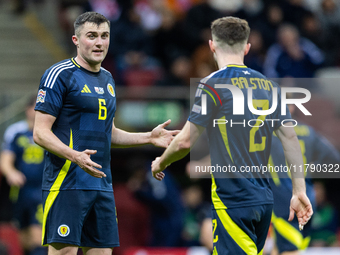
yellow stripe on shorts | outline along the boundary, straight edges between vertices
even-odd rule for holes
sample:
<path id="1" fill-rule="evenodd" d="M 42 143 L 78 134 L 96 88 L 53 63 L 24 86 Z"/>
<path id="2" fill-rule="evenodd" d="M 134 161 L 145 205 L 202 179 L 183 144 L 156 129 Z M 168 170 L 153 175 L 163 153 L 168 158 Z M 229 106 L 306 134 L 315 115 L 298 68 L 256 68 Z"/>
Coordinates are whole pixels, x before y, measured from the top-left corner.
<path id="1" fill-rule="evenodd" d="M 301 232 L 294 227 L 288 222 L 282 218 L 278 217 L 273 213 L 272 214 L 272 222 L 274 227 L 278 233 L 294 245 L 300 250 L 305 250 L 308 246 L 310 241 L 310 237 L 308 237 L 304 238 Z"/>
<path id="2" fill-rule="evenodd" d="M 48 196 L 45 203 L 43 215 L 42 237 L 42 245 L 45 237 L 45 230 L 47 218 L 49 211 L 51 208 L 58 194 L 63 181 L 65 178 L 70 168 L 72 162 L 70 160 L 66 160 L 65 164 L 64 165 L 60 171 L 54 183 L 51 188 Z M 70 130 L 70 142 L 69 146 L 72 150 L 73 148 L 73 141 L 72 130 Z"/>
<path id="3" fill-rule="evenodd" d="M 249 236 L 232 220 L 226 211 L 227 210 L 216 210 L 216 212 L 219 218 L 227 232 L 243 251 L 248 255 L 257 255 L 257 246 Z"/>
<path id="4" fill-rule="evenodd" d="M 225 209 L 216 209 L 217 207 L 221 207 L 225 206 L 215 191 L 215 192 L 211 192 L 215 195 L 212 195 L 214 207 L 218 216 L 224 227 L 228 233 L 232 238 L 240 247 L 247 255 L 257 255 L 257 246 L 249 236 L 232 220 L 228 214 Z M 213 185 L 211 185 L 216 187 L 216 185 L 213 177 L 212 175 L 212 179 Z M 217 250 L 216 253 L 217 255 Z"/>

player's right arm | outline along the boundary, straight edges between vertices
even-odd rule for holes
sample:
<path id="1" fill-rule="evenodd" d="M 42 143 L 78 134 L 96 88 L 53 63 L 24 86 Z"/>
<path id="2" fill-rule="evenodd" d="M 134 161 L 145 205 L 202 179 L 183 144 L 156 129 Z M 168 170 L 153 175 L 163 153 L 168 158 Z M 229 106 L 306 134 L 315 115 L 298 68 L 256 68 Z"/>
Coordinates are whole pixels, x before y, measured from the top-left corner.
<path id="1" fill-rule="evenodd" d="M 56 119 L 56 117 L 44 112 L 40 111 L 36 111 L 34 128 L 33 133 L 33 137 L 35 142 L 46 150 L 58 156 L 58 157 L 66 159 L 80 166 L 84 171 L 93 176 L 98 178 L 107 177 L 103 172 L 95 168 L 103 168 L 98 164 L 92 161 L 90 158 L 91 155 L 96 153 L 96 150 L 87 150 L 80 152 L 72 149 L 61 141 L 52 131 L 52 126 Z"/>
<path id="2" fill-rule="evenodd" d="M 312 206 L 306 194 L 306 189 L 303 168 L 304 170 L 302 155 L 298 138 L 293 127 L 292 122 L 284 126 L 279 127 L 275 132 L 277 136 L 281 141 L 284 151 L 285 156 L 289 166 L 291 166 L 291 172 L 293 188 L 293 193 L 291 201 L 290 210 L 289 221 L 293 220 L 295 211 L 300 225 L 305 225 L 313 214 Z"/>
<path id="3" fill-rule="evenodd" d="M 157 174 L 165 170 L 166 167 L 175 162 L 181 159 L 187 155 L 190 151 L 190 150 L 204 130 L 205 128 L 189 121 L 187 121 L 183 128 L 170 144 L 160 157 L 157 157 L 152 163 L 152 171 L 153 177 L 158 180 L 162 180 L 164 176 L 160 178 L 157 177 Z"/>

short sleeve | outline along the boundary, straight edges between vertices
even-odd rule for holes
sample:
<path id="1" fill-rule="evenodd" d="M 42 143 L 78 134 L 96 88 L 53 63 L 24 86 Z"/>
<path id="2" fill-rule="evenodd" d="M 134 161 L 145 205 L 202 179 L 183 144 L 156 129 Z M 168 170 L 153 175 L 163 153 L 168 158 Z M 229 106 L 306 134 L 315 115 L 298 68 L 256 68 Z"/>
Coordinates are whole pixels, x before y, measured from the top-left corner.
<path id="1" fill-rule="evenodd" d="M 42 76 L 37 97 L 35 110 L 42 111 L 54 116 L 57 117 L 63 105 L 63 99 L 67 90 L 61 74 L 54 76 L 51 73 L 53 69 L 47 72 Z"/>
<path id="2" fill-rule="evenodd" d="M 19 149 L 18 142 L 18 138 L 21 137 L 17 134 L 8 145 L 6 149 L 7 150 L 8 150 L 16 154 L 18 153 Z"/>
<path id="3" fill-rule="evenodd" d="M 11 143 L 17 134 L 21 132 L 26 132 L 24 131 L 28 130 L 28 125 L 26 120 L 22 120 L 13 124 L 6 128 L 5 132 L 4 133 L 2 146 L 2 150 L 9 150 L 9 147 Z"/>
<path id="4" fill-rule="evenodd" d="M 211 86 L 207 84 L 203 85 L 204 84 L 200 83 L 197 88 L 196 91 L 193 105 L 188 120 L 193 123 L 197 124 L 204 127 L 208 127 L 208 125 L 212 123 L 212 119 L 214 118 L 215 113 L 217 109 L 216 102 L 213 97 L 210 91 Z"/>

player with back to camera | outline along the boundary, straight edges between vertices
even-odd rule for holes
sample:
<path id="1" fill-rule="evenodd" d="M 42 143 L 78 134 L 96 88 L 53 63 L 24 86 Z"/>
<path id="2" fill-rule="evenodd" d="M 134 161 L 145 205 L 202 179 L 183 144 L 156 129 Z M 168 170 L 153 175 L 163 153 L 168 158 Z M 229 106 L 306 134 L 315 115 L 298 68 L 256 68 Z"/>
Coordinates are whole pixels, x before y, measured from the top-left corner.
<path id="1" fill-rule="evenodd" d="M 275 244 L 270 255 L 298 255 L 303 250 L 307 248 L 310 242 L 311 236 L 311 221 L 306 224 L 301 232 L 299 229 L 299 221 L 295 218 L 290 222 L 286 220 L 289 218 L 289 207 L 292 189 L 292 183 L 289 172 L 279 171 L 270 171 L 271 175 L 270 181 L 270 185 L 273 192 L 274 204 L 272 218 L 273 230 L 275 233 L 273 236 Z M 295 128 L 300 144 L 304 164 L 313 164 L 331 167 L 340 162 L 340 155 L 331 143 L 324 137 L 319 134 L 310 126 L 303 124 L 298 124 Z M 275 136 L 273 136 L 271 150 L 268 165 L 270 167 L 277 167 L 286 166 L 286 161 L 280 140 Z M 211 251 L 213 246 L 211 215 L 209 213 L 204 220 L 201 227 L 200 242 Z M 315 194 L 311 175 L 308 168 L 306 168 L 306 193 L 315 209 Z M 196 165 L 210 165 L 210 155 L 198 161 L 190 162 Z M 290 111 L 293 115 L 295 111 L 295 105 L 289 105 Z"/>
<path id="2" fill-rule="evenodd" d="M 47 69 L 41 79 L 37 100 L 34 133 L 34 141 L 47 150 L 46 163 L 43 178 L 43 193 L 44 207 L 42 240 L 44 245 L 48 245 L 49 254 L 77 254 L 78 247 L 82 247 L 84 254 L 111 254 L 113 247 L 119 246 L 116 212 L 113 193 L 110 160 L 110 147 L 127 147 L 146 144 L 150 144 L 166 148 L 178 131 L 168 131 L 163 128 L 170 124 L 170 119 L 149 132 L 143 133 L 129 133 L 115 127 L 114 122 L 116 107 L 116 99 L 115 84 L 111 74 L 100 66 L 109 48 L 110 23 L 103 15 L 93 12 L 88 12 L 78 16 L 74 24 L 75 34 L 71 39 L 77 48 L 77 56 L 60 62 Z"/>
<path id="3" fill-rule="evenodd" d="M 297 137 L 291 122 L 285 123 L 285 127 L 280 124 L 282 120 L 291 118 L 289 112 L 285 115 L 281 115 L 281 107 L 280 88 L 258 72 L 246 67 L 243 62 L 244 57 L 248 52 L 251 46 L 247 42 L 250 30 L 247 21 L 232 17 L 226 17 L 215 20 L 212 24 L 212 39 L 208 42 L 220 69 L 202 80 L 196 92 L 194 106 L 187 122 L 182 129 L 162 155 L 154 160 L 152 164 L 152 171 L 156 179 L 161 180 L 165 177 L 157 175 L 172 163 L 186 156 L 197 139 L 206 127 L 209 140 L 209 146 L 212 166 L 235 166 L 238 171 L 234 173 L 230 172 L 224 179 L 224 173 L 212 174 L 212 190 L 214 246 L 212 254 L 262 254 L 270 222 L 273 205 L 273 197 L 268 178 L 264 178 L 260 173 L 240 171 L 241 167 L 267 165 L 269 156 L 273 130 L 282 142 L 288 163 L 298 167 L 304 165 Z M 311 204 L 306 194 L 305 182 L 301 170 L 292 174 L 293 192 L 290 207 L 290 215 L 288 219 L 292 220 L 295 212 L 301 225 L 305 225 L 313 213 Z M 247 86 L 241 86 L 246 83 L 252 90 L 254 107 L 258 109 L 268 109 L 273 104 L 272 89 L 277 88 L 278 92 L 278 106 L 275 112 L 267 116 L 259 116 L 250 112 L 247 105 Z M 233 106 L 233 98 L 230 90 L 216 88 L 214 84 L 232 84 L 240 88 L 244 97 L 244 115 L 236 116 L 232 114 Z M 263 126 L 255 128 L 248 126 L 233 125 L 229 127 L 225 124 L 213 126 L 213 120 L 232 120 L 236 122 L 241 122 L 243 117 L 245 123 L 252 119 L 274 119 L 281 120 L 275 122 L 263 121 Z M 201 114 L 202 106 L 201 97 L 214 87 L 221 100 L 222 104 L 215 106 L 214 101 L 210 96 L 206 96 L 207 111 L 206 115 Z M 271 85 L 266 88 L 256 81 Z"/>

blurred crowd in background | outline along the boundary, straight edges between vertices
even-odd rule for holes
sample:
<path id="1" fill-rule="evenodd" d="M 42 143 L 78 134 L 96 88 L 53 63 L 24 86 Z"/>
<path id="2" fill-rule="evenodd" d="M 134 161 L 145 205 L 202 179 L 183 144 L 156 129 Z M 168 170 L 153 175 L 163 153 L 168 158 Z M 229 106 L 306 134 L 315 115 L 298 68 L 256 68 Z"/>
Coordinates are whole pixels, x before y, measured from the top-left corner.
<path id="1" fill-rule="evenodd" d="M 281 77 L 309 78 L 315 76 L 315 72 L 321 67 L 334 66 L 340 66 L 340 48 L 338 44 L 340 37 L 340 2 L 335 0 L 227 0 L 97 0 L 59 0 L 59 20 L 65 34 L 65 43 L 70 54 L 75 50 L 70 38 L 73 33 L 73 20 L 81 13 L 85 11 L 95 11 L 104 14 L 111 22 L 111 45 L 107 58 L 103 65 L 114 75 L 117 85 L 136 86 L 168 85 L 173 86 L 188 86 L 190 77 L 204 77 L 217 69 L 209 50 L 207 41 L 211 38 L 210 31 L 211 21 L 219 17 L 231 15 L 246 19 L 249 23 L 251 30 L 249 41 L 252 45 L 250 53 L 245 59 L 245 64 L 249 67 L 262 72 L 270 78 Z M 17 0 L 18 4 L 16 9 L 18 13 L 25 12 L 25 0 Z"/>
<path id="2" fill-rule="evenodd" d="M 210 28 L 211 22 L 217 18 L 225 16 L 236 16 L 247 20 L 251 28 L 249 40 L 251 47 L 250 53 L 245 57 L 245 65 L 261 72 L 270 78 L 309 78 L 318 77 L 318 71 L 322 68 L 340 66 L 340 1 L 334 0 L 195 0 L 59 0 L 58 16 L 64 36 L 64 47 L 71 57 L 75 54 L 75 48 L 70 39 L 74 32 L 73 22 L 77 16 L 85 11 L 95 11 L 103 14 L 111 21 L 110 48 L 103 66 L 111 72 L 118 86 L 190 86 L 190 78 L 206 76 L 217 69 L 207 42 L 211 37 Z M 114 249 L 114 254 L 122 254 L 127 246 L 171 246 L 176 247 L 201 245 L 205 243 L 200 236 L 200 227 L 205 218 L 210 218 L 210 179 L 194 180 L 184 172 L 190 159 L 188 157 L 171 166 L 164 181 L 160 182 L 153 179 L 150 173 L 151 161 L 161 154 L 161 150 L 143 150 L 137 149 L 119 150 L 113 149 L 112 157 L 114 188 L 120 231 L 121 248 Z M 313 232 L 311 246 L 339 246 L 339 200 L 334 192 L 337 188 L 331 185 L 325 186 L 330 181 L 318 181 L 315 186 L 317 197 L 317 206 L 312 223 Z M 2 202 L 0 220 L 9 221 L 11 217 L 11 204 Z M 17 0 L 14 11 L 18 14 L 24 14 L 28 0 Z M 8 194 L 1 184 L 1 197 L 2 201 Z M 44 0 L 36 0 L 37 4 Z"/>

